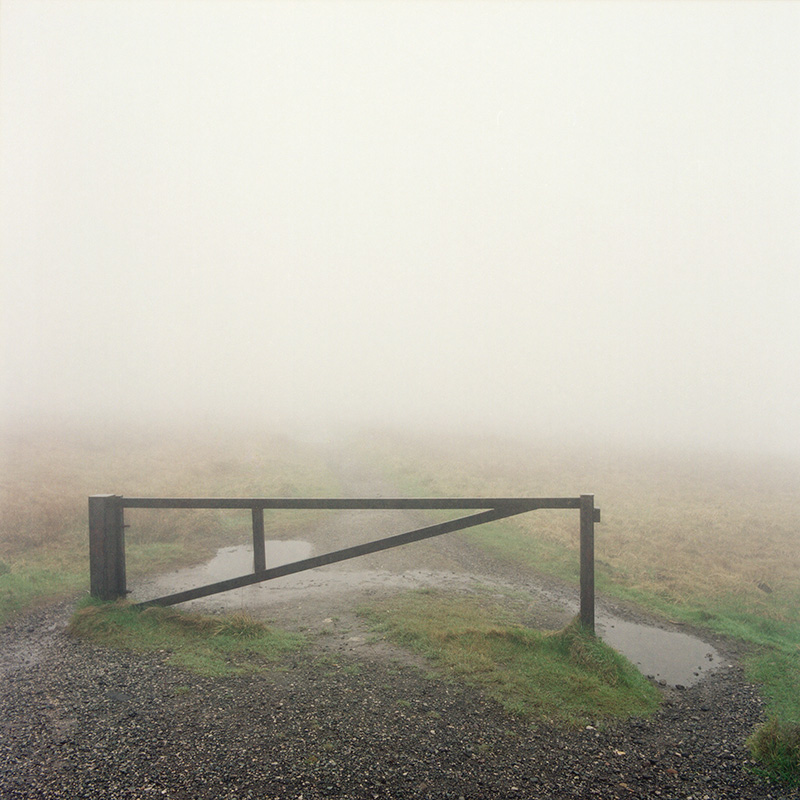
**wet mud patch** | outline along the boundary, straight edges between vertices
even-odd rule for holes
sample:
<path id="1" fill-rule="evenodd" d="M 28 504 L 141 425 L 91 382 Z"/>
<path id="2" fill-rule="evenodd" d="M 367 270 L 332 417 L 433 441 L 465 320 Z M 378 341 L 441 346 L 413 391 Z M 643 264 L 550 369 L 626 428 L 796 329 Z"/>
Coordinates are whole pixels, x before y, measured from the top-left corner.
<path id="1" fill-rule="evenodd" d="M 523 587 L 503 577 L 459 571 L 410 568 L 404 570 L 372 568 L 353 569 L 351 565 L 337 564 L 255 584 L 182 604 L 184 608 L 210 613 L 244 611 L 286 629 L 307 633 L 325 650 L 417 662 L 417 658 L 375 636 L 357 613 L 359 608 L 373 600 L 416 589 L 434 588 L 455 593 L 493 593 L 497 602 L 513 606 L 522 623 L 532 628 L 556 630 L 567 624 L 578 612 L 578 600 L 568 590 L 535 585 L 528 579 Z M 633 662 L 643 674 L 668 687 L 690 687 L 723 664 L 720 653 L 704 640 L 688 633 L 625 618 L 598 603 L 596 621 L 597 635 Z M 138 602 L 251 572 L 254 564 L 251 546 L 221 548 L 212 560 L 204 564 L 171 572 L 142 582 L 131 594 L 131 600 Z M 267 566 L 277 566 L 310 557 L 315 549 L 311 542 L 296 540 L 266 542 Z"/>

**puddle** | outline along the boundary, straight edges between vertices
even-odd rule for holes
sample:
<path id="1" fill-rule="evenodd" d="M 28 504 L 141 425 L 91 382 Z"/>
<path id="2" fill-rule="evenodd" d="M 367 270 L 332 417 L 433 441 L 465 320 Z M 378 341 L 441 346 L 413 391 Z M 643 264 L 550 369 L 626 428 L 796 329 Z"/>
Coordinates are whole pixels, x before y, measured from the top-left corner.
<path id="1" fill-rule="evenodd" d="M 325 597 L 337 592 L 354 589 L 366 594 L 388 588 L 409 589 L 428 587 L 461 588 L 479 581 L 486 586 L 490 578 L 427 570 L 410 570 L 400 573 L 383 570 L 348 570 L 330 566 L 323 567 L 244 587 L 182 604 L 184 608 L 196 608 L 207 612 L 228 611 L 318 599 L 323 603 Z M 689 687 L 721 665 L 721 657 L 714 648 L 696 637 L 684 633 L 631 622 L 612 615 L 598 606 L 596 620 L 597 634 L 607 643 L 623 654 L 645 674 L 668 685 Z M 253 568 L 252 546 L 221 548 L 212 560 L 200 566 L 178 570 L 140 583 L 129 597 L 138 602 L 252 572 Z M 311 557 L 313 548 L 309 542 L 296 540 L 266 542 L 267 567 L 273 567 Z M 571 613 L 577 613 L 578 601 L 540 591 L 542 600 L 552 605 L 564 607 Z"/>
<path id="2" fill-rule="evenodd" d="M 193 576 L 205 578 L 204 583 L 209 583 L 252 572 L 253 568 L 253 550 L 251 546 L 233 546 L 218 550 L 214 558 L 203 565 L 179 571 L 189 573 Z M 310 543 L 298 540 L 275 540 L 265 542 L 266 559 L 267 567 L 274 567 L 311 557 L 313 547 Z"/>
<path id="3" fill-rule="evenodd" d="M 410 570 L 400 573 L 383 570 L 347 570 L 333 565 L 301 572 L 184 603 L 182 607 L 214 612 L 264 606 L 314 598 L 324 599 L 325 595 L 348 590 L 357 590 L 366 594 L 386 588 L 409 589 L 436 586 L 441 587 L 465 585 L 466 576 L 429 570 Z M 138 582 L 128 597 L 135 603 L 253 572 L 253 554 L 251 545 L 221 548 L 214 558 L 205 564 L 178 570 Z M 274 567 L 313 556 L 313 546 L 304 540 L 276 541 L 266 541 L 266 555 L 267 567 Z"/>
<path id="4" fill-rule="evenodd" d="M 721 666 L 721 658 L 714 648 L 696 637 L 680 632 L 634 623 L 599 612 L 596 621 L 597 632 L 605 642 L 626 656 L 645 675 L 672 686 L 679 685 L 688 687 L 696 683 L 707 674 Z"/>
<path id="5" fill-rule="evenodd" d="M 209 562 L 201 565 L 181 569 L 139 582 L 128 597 L 132 600 L 138 602 L 239 576 L 253 572 L 253 547 L 245 545 L 221 548 Z M 313 547 L 310 543 L 298 540 L 275 540 L 265 542 L 267 567 L 274 567 L 311 557 Z M 185 607 L 195 607 L 227 609 L 240 607 L 245 596 L 252 595 L 268 585 L 264 583 L 230 591 L 182 604 Z M 274 584 L 284 583 L 297 576 L 289 576 L 268 582 Z"/>

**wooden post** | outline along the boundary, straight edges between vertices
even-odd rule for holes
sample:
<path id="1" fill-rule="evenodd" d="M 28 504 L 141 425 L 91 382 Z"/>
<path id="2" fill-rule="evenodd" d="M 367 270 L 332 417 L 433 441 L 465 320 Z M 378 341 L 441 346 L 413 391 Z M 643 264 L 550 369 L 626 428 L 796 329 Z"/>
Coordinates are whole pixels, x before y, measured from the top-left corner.
<path id="1" fill-rule="evenodd" d="M 124 513 L 121 496 L 111 495 L 97 495 L 89 497 L 90 578 L 90 587 L 91 595 L 105 601 L 115 600 L 126 595 L 125 545 L 124 540 Z"/>
<path id="2" fill-rule="evenodd" d="M 264 508 L 252 508 L 253 535 L 253 550 L 254 572 L 264 571 L 266 568 L 266 559 L 264 529 Z"/>
<path id="3" fill-rule="evenodd" d="M 595 628 L 594 549 L 594 524 L 596 517 L 594 505 L 594 495 L 580 495 L 580 621 L 583 626 L 594 632 Z"/>

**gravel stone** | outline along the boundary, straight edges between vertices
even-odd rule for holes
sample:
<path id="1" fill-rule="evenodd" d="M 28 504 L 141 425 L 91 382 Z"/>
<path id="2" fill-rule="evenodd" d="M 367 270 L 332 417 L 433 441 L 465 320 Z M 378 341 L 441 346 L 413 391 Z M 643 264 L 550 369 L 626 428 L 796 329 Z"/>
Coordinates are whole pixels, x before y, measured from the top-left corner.
<path id="1" fill-rule="evenodd" d="M 518 798 L 663 798 L 692 800 L 798 798 L 800 791 L 767 784 L 756 775 L 744 739 L 763 714 L 763 701 L 733 656 L 728 665 L 686 689 L 663 689 L 664 703 L 653 717 L 567 730 L 514 717 L 476 689 L 439 679 L 410 659 L 395 659 L 385 647 L 372 651 L 361 642 L 330 650 L 330 635 L 314 638 L 306 654 L 293 655 L 257 674 L 211 680 L 168 665 L 166 653 L 136 654 L 105 649 L 69 637 L 65 630 L 73 605 L 64 603 L 35 611 L 0 629 L 0 796 L 5 800 L 20 798 L 169 798 L 173 800 L 240 798 L 312 800 L 319 798 L 428 798 L 462 800 Z"/>

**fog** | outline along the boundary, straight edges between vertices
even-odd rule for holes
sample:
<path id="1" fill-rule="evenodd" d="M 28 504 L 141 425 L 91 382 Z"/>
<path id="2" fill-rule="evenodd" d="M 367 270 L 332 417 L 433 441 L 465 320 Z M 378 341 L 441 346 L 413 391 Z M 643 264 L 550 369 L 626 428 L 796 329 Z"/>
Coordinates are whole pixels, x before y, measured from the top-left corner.
<path id="1" fill-rule="evenodd" d="M 0 14 L 2 252 L 1 413 L 6 424 L 72 417 L 98 424 L 188 421 L 216 427 L 234 421 L 319 432 L 355 425 L 440 428 L 800 454 L 800 7 L 797 3 L 245 2 L 46 2 L 3 0 Z"/>

